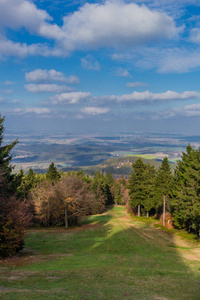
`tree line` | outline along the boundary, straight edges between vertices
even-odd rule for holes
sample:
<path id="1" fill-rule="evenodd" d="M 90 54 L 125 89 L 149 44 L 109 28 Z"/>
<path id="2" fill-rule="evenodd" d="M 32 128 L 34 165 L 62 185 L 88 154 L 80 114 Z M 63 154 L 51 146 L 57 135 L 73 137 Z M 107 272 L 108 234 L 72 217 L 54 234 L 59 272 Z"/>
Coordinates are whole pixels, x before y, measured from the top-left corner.
<path id="1" fill-rule="evenodd" d="M 167 210 L 170 213 L 173 221 L 173 226 L 180 229 L 184 228 L 189 232 L 195 232 L 199 237 L 200 233 L 200 149 L 194 149 L 189 143 L 186 150 L 187 151 L 182 153 L 182 159 L 178 161 L 174 172 L 173 174 L 167 157 L 164 158 L 160 167 L 157 171 L 152 165 L 142 163 L 144 162 L 139 158 L 133 165 L 133 171 L 130 176 L 129 181 L 129 185 L 130 205 L 133 210 L 137 209 L 139 217 L 142 212 L 148 214 L 162 216 L 163 225 L 166 225 L 165 215 Z"/>
<path id="2" fill-rule="evenodd" d="M 114 204 L 122 205 L 126 205 L 130 211 L 140 216 L 142 215 L 162 217 L 163 225 L 165 225 L 165 212 L 168 211 L 172 216 L 174 226 L 178 228 L 186 228 L 189 232 L 194 231 L 199 236 L 200 218 L 200 149 L 196 150 L 189 145 L 182 156 L 182 160 L 178 161 L 174 174 L 172 172 L 167 157 L 163 159 L 161 167 L 157 170 L 152 165 L 146 164 L 139 158 L 132 166 L 132 171 L 128 180 L 123 178 L 117 179 L 113 178 L 112 173 L 103 173 L 99 171 L 95 172 L 93 177 L 84 174 L 83 171 L 73 172 L 59 172 L 53 162 L 49 166 L 48 171 L 44 174 L 37 174 L 31 167 L 26 175 L 22 169 L 18 174 L 13 174 L 13 168 L 10 163 L 12 158 L 11 151 L 16 144 L 17 140 L 8 145 L 3 145 L 4 118 L 0 118 L 0 257 L 11 256 L 22 248 L 25 231 L 28 226 L 43 226 L 48 227 L 63 226 L 67 227 L 80 225 L 81 218 L 84 216 L 103 212 L 106 206 Z"/>

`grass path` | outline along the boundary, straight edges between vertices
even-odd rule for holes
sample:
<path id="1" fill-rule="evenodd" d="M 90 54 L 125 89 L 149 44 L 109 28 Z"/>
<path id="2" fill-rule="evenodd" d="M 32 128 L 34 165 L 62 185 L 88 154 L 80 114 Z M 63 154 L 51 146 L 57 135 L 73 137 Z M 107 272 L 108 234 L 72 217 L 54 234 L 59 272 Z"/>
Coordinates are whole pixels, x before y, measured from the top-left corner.
<path id="1" fill-rule="evenodd" d="M 128 216 L 123 207 L 114 207 L 104 214 L 89 217 L 80 228 L 70 229 L 29 230 L 26 239 L 26 248 L 17 256 L 11 259 L 7 259 L 0 262 L 0 299 L 96 299 L 196 299 L 200 299 L 200 245 L 189 244 L 177 236 L 153 227 L 151 221 L 141 221 L 137 218 Z"/>

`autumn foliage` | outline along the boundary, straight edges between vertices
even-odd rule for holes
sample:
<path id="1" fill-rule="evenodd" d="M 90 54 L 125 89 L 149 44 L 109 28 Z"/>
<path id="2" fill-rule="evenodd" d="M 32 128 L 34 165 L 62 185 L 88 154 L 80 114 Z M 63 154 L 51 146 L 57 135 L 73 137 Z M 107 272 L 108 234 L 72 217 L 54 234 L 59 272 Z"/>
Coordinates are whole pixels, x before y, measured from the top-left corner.
<path id="1" fill-rule="evenodd" d="M 69 224 L 75 225 L 79 224 L 80 217 L 97 213 L 101 213 L 105 206 L 105 199 L 101 195 L 97 198 L 90 188 L 89 184 L 85 182 L 81 176 L 72 175 L 70 176 L 63 176 L 60 180 L 53 183 L 50 181 L 46 180 L 37 185 L 31 192 L 30 196 L 35 207 L 36 215 L 36 222 L 44 226 L 57 226 L 64 225 L 65 221 L 65 209 L 67 206 L 67 212 Z"/>

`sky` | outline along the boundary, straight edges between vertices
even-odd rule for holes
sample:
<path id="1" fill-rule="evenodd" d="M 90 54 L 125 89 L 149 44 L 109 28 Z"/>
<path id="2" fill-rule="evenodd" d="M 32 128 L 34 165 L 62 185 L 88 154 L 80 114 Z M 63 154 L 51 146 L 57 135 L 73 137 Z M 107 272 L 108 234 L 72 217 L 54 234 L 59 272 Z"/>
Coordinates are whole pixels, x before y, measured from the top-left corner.
<path id="1" fill-rule="evenodd" d="M 77 0 L 73 1 L 65 0 L 0 0 L 0 114 L 5 117 L 5 127 L 8 132 L 25 132 L 31 134 L 35 132 L 61 133 L 78 132 L 84 133 L 95 132 L 149 132 L 195 134 L 199 134 L 200 118 L 200 0 L 124 0 L 93 1 Z"/>

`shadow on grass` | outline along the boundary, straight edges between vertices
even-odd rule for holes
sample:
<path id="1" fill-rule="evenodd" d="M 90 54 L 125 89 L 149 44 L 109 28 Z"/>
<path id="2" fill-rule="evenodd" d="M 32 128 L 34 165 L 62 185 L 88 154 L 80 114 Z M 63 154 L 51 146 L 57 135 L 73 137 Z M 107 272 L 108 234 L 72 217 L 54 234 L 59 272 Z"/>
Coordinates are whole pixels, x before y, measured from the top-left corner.
<path id="1" fill-rule="evenodd" d="M 167 234 L 161 235 L 159 230 L 148 228 L 145 223 L 144 228 L 135 226 L 121 208 L 114 208 L 102 215 L 92 216 L 84 222 L 85 230 L 74 230 L 31 232 L 27 238 L 26 243 L 28 247 L 40 255 L 31 255 L 24 265 L 5 265 L 1 269 L 1 288 L 0 293 L 7 299 L 21 299 L 22 292 L 26 299 L 36 299 L 39 294 L 39 299 L 51 298 L 56 299 L 199 299 L 199 281 L 200 277 L 187 266 L 174 245 L 173 235 Z"/>

